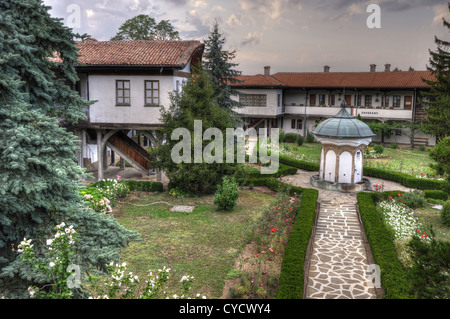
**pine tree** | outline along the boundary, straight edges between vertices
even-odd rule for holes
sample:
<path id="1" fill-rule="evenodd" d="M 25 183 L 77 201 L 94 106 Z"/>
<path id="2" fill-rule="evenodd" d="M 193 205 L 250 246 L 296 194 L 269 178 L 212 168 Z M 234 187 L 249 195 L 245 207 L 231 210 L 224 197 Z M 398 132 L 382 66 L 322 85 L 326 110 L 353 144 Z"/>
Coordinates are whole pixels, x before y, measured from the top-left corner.
<path id="1" fill-rule="evenodd" d="M 234 69 L 238 64 L 231 62 L 236 56 L 236 50 L 232 51 L 227 51 L 223 49 L 226 39 L 220 31 L 219 28 L 219 23 L 215 21 L 211 30 L 205 43 L 205 49 L 203 65 L 205 70 L 210 77 L 214 86 L 214 94 L 220 106 L 226 109 L 233 109 L 243 107 L 242 104 L 232 99 L 232 96 L 238 96 L 239 92 L 231 88 L 229 84 L 235 84 L 240 82 L 238 78 L 241 74 L 241 72 Z"/>
<path id="2" fill-rule="evenodd" d="M 78 57 L 73 34 L 69 28 L 63 26 L 59 19 L 51 18 L 48 12 L 49 8 L 42 5 L 40 0 L 0 0 L 0 295 L 9 298 L 22 298 L 28 296 L 27 289 L 31 284 L 44 285 L 50 281 L 18 258 L 17 247 L 23 238 L 32 239 L 37 252 L 43 247 L 54 226 L 63 222 L 74 227 L 79 231 L 81 240 L 76 244 L 78 263 L 85 272 L 93 267 L 102 268 L 112 260 L 118 260 L 120 251 L 131 240 L 136 238 L 135 234 L 120 225 L 111 217 L 96 213 L 83 207 L 78 181 L 86 174 L 75 162 L 76 137 L 61 126 L 61 121 L 75 123 L 85 116 L 83 110 L 87 102 L 71 89 L 78 79 L 74 67 Z M 58 68 L 51 59 L 57 51 L 64 62 Z"/>
<path id="3" fill-rule="evenodd" d="M 428 69 L 435 78 L 435 80 L 424 80 L 430 87 L 430 92 L 424 92 L 423 95 L 429 97 L 430 101 L 425 103 L 428 107 L 426 110 L 427 120 L 424 124 L 424 130 L 425 132 L 436 136 L 438 141 L 445 137 L 450 135 L 450 50 L 449 52 L 450 42 L 435 37 L 435 42 L 437 46 L 436 52 L 429 50 L 430 56 Z M 443 18 L 443 25 L 450 30 L 450 23 Z M 450 12 L 450 2 L 448 5 Z"/>
<path id="4" fill-rule="evenodd" d="M 203 70 L 195 70 L 185 84 L 181 93 L 172 93 L 171 98 L 171 104 L 168 110 L 161 108 L 161 120 L 163 124 L 162 132 L 167 142 L 155 150 L 154 156 L 158 159 L 154 166 L 164 170 L 170 181 L 170 188 L 176 188 L 186 193 L 211 193 L 220 182 L 223 176 L 233 174 L 238 166 L 234 163 L 226 163 L 226 128 L 233 128 L 231 111 L 220 107 L 214 95 L 214 87 L 208 75 Z M 194 125 L 196 120 L 201 121 L 201 140 L 196 139 L 201 147 L 202 156 L 206 146 L 212 142 L 202 140 L 204 132 L 210 128 L 217 128 L 222 132 L 223 144 L 215 150 L 214 155 L 218 155 L 222 151 L 222 163 L 213 162 L 208 163 L 203 156 L 200 162 L 196 162 L 194 149 L 195 143 Z M 181 141 L 172 139 L 172 133 L 179 128 L 184 128 L 188 130 L 191 138 L 188 142 L 189 150 L 181 151 L 177 154 L 186 156 L 186 162 L 176 163 L 172 157 L 172 151 Z M 217 135 L 212 139 L 216 141 Z"/>

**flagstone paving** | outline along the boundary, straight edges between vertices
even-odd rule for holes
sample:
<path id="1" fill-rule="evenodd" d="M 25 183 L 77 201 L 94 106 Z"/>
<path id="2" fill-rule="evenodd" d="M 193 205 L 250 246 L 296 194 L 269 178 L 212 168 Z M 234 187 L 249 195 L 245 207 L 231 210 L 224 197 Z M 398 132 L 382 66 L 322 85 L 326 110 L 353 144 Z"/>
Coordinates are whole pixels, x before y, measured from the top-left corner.
<path id="1" fill-rule="evenodd" d="M 318 200 L 320 207 L 314 232 L 311 253 L 308 257 L 305 284 L 305 299 L 376 299 L 377 295 L 372 274 L 369 267 L 371 265 L 367 242 L 365 242 L 365 234 L 358 215 L 356 193 L 344 193 L 320 189 Z M 313 188 L 310 183 L 310 176 L 317 173 L 300 170 L 296 175 L 284 177 L 283 181 L 293 185 L 308 188 Z M 384 181 L 385 186 L 384 190 L 409 190 L 400 184 Z M 381 184 L 382 180 L 370 178 L 373 184 Z"/>

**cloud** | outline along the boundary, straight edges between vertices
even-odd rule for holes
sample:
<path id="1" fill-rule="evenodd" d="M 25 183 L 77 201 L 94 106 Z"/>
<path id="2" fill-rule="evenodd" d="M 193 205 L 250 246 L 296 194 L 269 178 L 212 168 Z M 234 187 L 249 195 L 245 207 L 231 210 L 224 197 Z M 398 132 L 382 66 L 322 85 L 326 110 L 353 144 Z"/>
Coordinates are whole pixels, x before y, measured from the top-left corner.
<path id="1" fill-rule="evenodd" d="M 246 37 L 241 43 L 242 46 L 253 45 L 255 45 L 261 42 L 262 40 L 262 34 L 259 32 L 249 32 Z"/>
<path id="2" fill-rule="evenodd" d="M 284 18 L 284 14 L 295 10 L 300 11 L 301 9 L 301 0 L 238 0 L 239 5 L 241 10 L 247 15 L 253 15 L 257 13 L 263 16 L 266 22 L 280 22 Z"/>
<path id="3" fill-rule="evenodd" d="M 233 13 L 228 19 L 225 23 L 230 27 L 238 26 L 242 26 L 241 15 L 237 15 Z"/>
<path id="4" fill-rule="evenodd" d="M 441 26 L 443 21 L 442 19 L 444 18 L 447 22 L 450 22 L 450 11 L 448 7 L 448 4 L 443 4 L 439 5 L 433 6 L 433 10 L 435 15 L 432 22 L 433 25 L 437 25 Z"/>

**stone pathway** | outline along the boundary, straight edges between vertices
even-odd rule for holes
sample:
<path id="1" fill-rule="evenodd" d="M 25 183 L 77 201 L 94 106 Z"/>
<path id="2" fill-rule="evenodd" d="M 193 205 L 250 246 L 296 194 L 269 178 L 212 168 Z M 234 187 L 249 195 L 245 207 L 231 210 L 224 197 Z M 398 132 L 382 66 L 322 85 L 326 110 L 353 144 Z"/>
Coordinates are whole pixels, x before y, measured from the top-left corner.
<path id="1" fill-rule="evenodd" d="M 371 263 L 366 248 L 365 235 L 356 208 L 357 202 L 356 193 L 344 193 L 326 190 L 318 189 L 320 208 L 314 233 L 311 254 L 308 258 L 305 283 L 305 299 L 376 299 L 377 297 L 372 278 L 367 272 Z M 284 182 L 306 188 L 313 188 L 310 183 L 310 176 L 317 173 L 299 170 L 296 175 L 283 178 Z M 384 180 L 385 190 L 400 190 L 409 191 L 409 189 L 399 184 Z M 373 184 L 382 184 L 382 180 L 370 178 Z"/>
<path id="2" fill-rule="evenodd" d="M 364 244 L 357 212 L 354 204 L 322 201 L 315 231 L 312 254 L 310 258 L 305 298 L 310 299 L 336 299 L 340 298 L 355 299 L 376 299 L 376 294 L 370 277 L 365 274 L 369 265 Z"/>

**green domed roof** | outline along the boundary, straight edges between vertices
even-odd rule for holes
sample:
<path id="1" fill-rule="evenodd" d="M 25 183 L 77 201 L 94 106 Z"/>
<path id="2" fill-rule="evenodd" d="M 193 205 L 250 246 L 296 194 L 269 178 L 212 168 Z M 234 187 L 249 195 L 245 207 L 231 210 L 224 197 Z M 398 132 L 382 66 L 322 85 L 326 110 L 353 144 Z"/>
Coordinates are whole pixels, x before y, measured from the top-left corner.
<path id="1" fill-rule="evenodd" d="M 372 131 L 369 126 L 348 113 L 345 107 L 346 105 L 344 101 L 341 111 L 333 117 L 322 122 L 318 125 L 312 133 L 317 136 L 329 137 L 334 138 L 363 138 L 377 136 Z"/>

